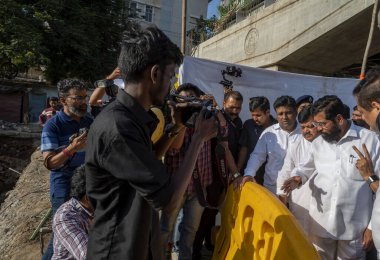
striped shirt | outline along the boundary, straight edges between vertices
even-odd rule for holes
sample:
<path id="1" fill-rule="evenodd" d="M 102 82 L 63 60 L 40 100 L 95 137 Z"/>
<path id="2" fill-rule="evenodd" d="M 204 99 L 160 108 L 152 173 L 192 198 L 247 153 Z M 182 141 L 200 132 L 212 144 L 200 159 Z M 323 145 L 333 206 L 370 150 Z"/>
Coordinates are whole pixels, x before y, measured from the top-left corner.
<path id="1" fill-rule="evenodd" d="M 52 260 L 65 259 L 77 259 L 82 260 L 86 259 L 88 236 L 88 232 L 93 215 L 81 205 L 79 201 L 74 198 L 72 198 L 63 204 L 58 210 L 54 216 L 53 222 L 54 242 L 53 246 L 54 248 L 54 252 Z"/>

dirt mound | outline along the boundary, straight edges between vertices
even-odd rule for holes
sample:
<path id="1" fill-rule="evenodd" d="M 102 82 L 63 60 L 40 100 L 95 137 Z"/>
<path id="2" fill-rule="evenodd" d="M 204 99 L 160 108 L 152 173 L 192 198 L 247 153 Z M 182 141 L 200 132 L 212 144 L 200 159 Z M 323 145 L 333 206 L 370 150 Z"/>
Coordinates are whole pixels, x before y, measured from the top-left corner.
<path id="1" fill-rule="evenodd" d="M 35 151 L 32 155 L 29 165 L 25 168 L 20 176 L 14 189 L 8 192 L 6 198 L 0 208 L 0 259 L 41 259 L 40 248 L 40 244 L 39 240 L 29 241 L 29 238 L 46 212 L 50 208 L 49 195 L 49 171 L 43 165 L 43 159 L 40 151 Z M 17 158 L 4 156 L 0 156 L 1 164 L 3 168 L 7 167 L 3 162 L 17 162 Z M 24 161 L 21 157 L 18 163 L 21 169 Z M 46 240 L 49 238 L 46 235 Z"/>
<path id="2" fill-rule="evenodd" d="M 10 137 L 0 136 L 0 205 L 6 197 L 7 192 L 12 189 L 13 189 L 16 183 L 20 176 L 20 174 L 26 167 L 30 161 L 30 157 L 36 148 L 37 147 L 36 140 L 32 138 L 14 138 Z"/>

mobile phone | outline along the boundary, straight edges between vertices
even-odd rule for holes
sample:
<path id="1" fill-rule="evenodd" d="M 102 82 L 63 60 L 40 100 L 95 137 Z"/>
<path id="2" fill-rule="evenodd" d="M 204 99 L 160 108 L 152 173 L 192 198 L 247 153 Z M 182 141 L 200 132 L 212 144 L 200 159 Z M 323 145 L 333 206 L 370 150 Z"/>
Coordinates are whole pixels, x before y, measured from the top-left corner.
<path id="1" fill-rule="evenodd" d="M 78 132 L 78 136 L 80 136 L 85 133 L 86 136 L 87 134 L 89 129 L 85 127 L 86 128 L 80 128 Z"/>

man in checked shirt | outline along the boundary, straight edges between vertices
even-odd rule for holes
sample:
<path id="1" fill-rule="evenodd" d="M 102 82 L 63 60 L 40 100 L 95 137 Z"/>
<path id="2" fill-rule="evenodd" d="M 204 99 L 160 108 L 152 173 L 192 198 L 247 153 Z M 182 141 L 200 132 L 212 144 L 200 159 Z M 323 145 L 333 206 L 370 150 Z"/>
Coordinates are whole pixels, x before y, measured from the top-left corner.
<path id="1" fill-rule="evenodd" d="M 84 166 L 80 166 L 76 170 L 72 178 L 71 185 L 71 199 L 60 206 L 55 215 L 53 221 L 54 243 L 54 253 L 52 258 L 53 260 L 64 259 L 71 259 L 82 260 L 86 259 L 88 236 L 88 232 L 93 216 L 93 209 L 86 194 L 86 183 Z"/>
<path id="2" fill-rule="evenodd" d="M 194 238 L 198 228 L 204 208 L 198 201 L 195 185 L 192 178 L 182 199 L 178 198 L 181 202 L 178 207 L 170 212 L 163 210 L 160 220 L 161 238 L 163 245 L 163 250 L 167 251 L 167 245 L 170 239 L 176 219 L 181 208 L 183 209 L 182 225 L 179 243 L 179 259 L 192 259 L 192 249 Z M 176 173 L 183 161 L 186 152 L 190 144 L 194 129 L 192 128 L 183 127 L 178 134 L 165 156 L 165 163 L 168 173 L 172 174 Z M 194 172 L 196 171 L 203 189 L 212 182 L 211 153 L 211 141 L 205 142 L 198 155 Z M 177 91 L 180 96 L 193 97 L 201 97 L 202 92 L 198 87 L 190 83 L 185 83 L 178 87 Z M 227 127 L 226 122 L 221 120 L 222 132 L 227 133 Z M 221 113 L 217 116 L 221 119 Z"/>

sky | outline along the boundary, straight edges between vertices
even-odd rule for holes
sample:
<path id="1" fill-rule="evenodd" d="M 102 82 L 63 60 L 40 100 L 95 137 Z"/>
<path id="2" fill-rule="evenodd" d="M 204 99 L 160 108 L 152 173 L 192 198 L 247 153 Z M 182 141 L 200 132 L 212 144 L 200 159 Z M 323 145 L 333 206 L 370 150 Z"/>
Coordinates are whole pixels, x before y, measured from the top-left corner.
<path id="1" fill-rule="evenodd" d="M 220 1 L 221 0 L 213 0 L 209 3 L 208 8 L 207 18 L 213 17 L 211 16 L 215 15 L 218 16 L 217 6 L 218 8 Z"/>

